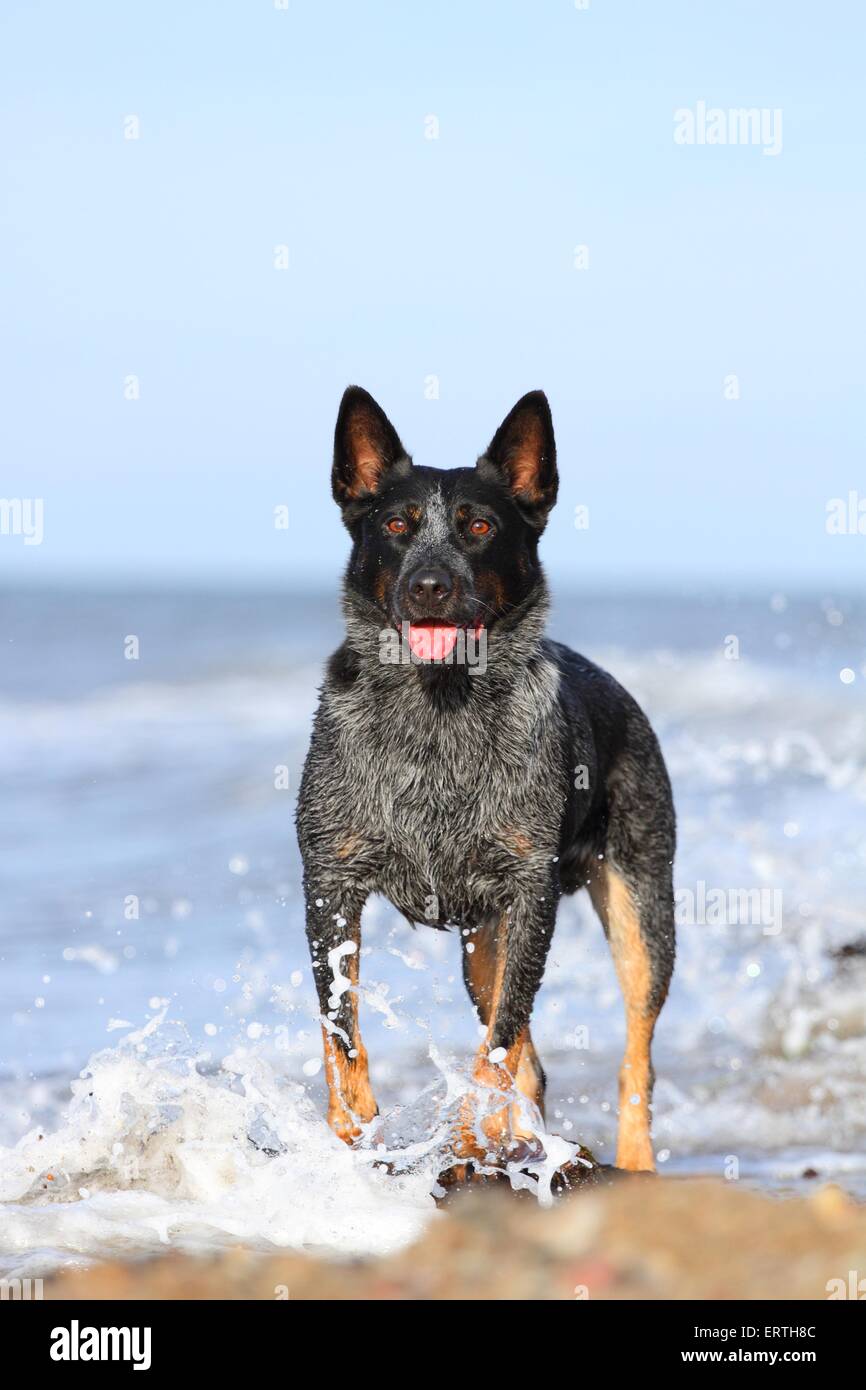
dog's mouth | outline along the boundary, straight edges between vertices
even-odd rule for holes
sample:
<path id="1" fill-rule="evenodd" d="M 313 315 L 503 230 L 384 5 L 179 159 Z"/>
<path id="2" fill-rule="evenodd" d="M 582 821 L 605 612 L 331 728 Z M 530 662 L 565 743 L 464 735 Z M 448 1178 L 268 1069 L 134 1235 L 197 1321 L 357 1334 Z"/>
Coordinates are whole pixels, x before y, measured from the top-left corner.
<path id="1" fill-rule="evenodd" d="M 426 662 L 438 662 L 447 660 L 455 649 L 460 633 L 464 634 L 464 640 L 471 635 L 476 642 L 485 625 L 480 621 L 470 624 L 448 624 L 436 619 L 426 619 L 415 622 L 404 623 L 403 628 L 411 651 L 418 660 Z"/>

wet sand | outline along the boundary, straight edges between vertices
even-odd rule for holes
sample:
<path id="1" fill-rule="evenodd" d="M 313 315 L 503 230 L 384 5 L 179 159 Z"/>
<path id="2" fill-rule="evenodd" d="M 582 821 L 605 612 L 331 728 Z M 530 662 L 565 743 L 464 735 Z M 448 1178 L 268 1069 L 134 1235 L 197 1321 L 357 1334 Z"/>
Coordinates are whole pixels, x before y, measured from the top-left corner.
<path id="1" fill-rule="evenodd" d="M 45 1297 L 59 1299 L 511 1300 L 780 1299 L 809 1300 L 856 1296 L 856 1280 L 863 1278 L 866 1296 L 866 1210 L 835 1186 L 822 1186 L 807 1198 L 774 1197 L 719 1181 L 636 1177 L 576 1192 L 547 1209 L 499 1189 L 457 1193 L 415 1244 L 386 1258 L 343 1262 L 292 1252 L 261 1256 L 240 1248 L 208 1260 L 172 1255 L 142 1262 L 112 1262 L 81 1271 L 67 1271 L 45 1281 Z"/>

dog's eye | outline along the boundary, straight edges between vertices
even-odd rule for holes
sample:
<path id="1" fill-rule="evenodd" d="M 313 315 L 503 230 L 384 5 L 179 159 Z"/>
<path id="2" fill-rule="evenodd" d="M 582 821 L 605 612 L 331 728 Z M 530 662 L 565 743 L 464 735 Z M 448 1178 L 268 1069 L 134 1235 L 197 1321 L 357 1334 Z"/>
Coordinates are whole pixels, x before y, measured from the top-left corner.
<path id="1" fill-rule="evenodd" d="M 407 521 L 400 517 L 393 517 L 386 523 L 388 531 L 394 534 L 405 534 L 408 529 Z"/>
<path id="2" fill-rule="evenodd" d="M 476 518 L 470 523 L 469 530 L 472 535 L 479 536 L 484 536 L 490 533 L 492 529 L 491 524 L 487 521 L 481 518 Z"/>

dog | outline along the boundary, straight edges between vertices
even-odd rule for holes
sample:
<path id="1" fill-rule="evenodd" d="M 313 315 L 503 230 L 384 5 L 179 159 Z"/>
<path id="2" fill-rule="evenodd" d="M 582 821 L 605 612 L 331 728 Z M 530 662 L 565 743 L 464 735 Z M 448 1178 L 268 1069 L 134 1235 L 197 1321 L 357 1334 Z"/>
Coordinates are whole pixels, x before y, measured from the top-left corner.
<path id="1" fill-rule="evenodd" d="M 371 893 L 383 894 L 410 923 L 461 927 L 465 985 L 486 1032 L 472 1068 L 473 1087 L 453 1128 L 450 1159 L 470 1173 L 539 1152 L 532 1119 L 544 1115 L 545 1075 L 530 1033 L 531 1009 L 544 972 L 560 897 L 586 887 L 607 935 L 624 1001 L 627 1040 L 620 1075 L 616 1166 L 630 1171 L 655 1169 L 651 1138 L 652 1036 L 669 987 L 675 951 L 672 875 L 676 825 L 670 783 L 657 739 L 637 703 L 609 674 L 544 634 L 549 600 L 537 548 L 559 488 L 553 423 L 546 395 L 535 390 L 517 401 L 474 466 L 449 469 L 415 466 L 385 412 L 364 389 L 352 385 L 342 397 L 335 432 L 332 490 L 353 543 L 343 586 L 346 638 L 328 663 L 298 799 L 297 828 L 304 869 L 306 926 L 322 1021 L 330 1127 L 351 1145 L 378 1113 L 357 1015 L 362 906 Z M 486 662 L 456 661 L 453 654 L 484 642 Z M 398 632 L 409 660 L 382 659 Z"/>

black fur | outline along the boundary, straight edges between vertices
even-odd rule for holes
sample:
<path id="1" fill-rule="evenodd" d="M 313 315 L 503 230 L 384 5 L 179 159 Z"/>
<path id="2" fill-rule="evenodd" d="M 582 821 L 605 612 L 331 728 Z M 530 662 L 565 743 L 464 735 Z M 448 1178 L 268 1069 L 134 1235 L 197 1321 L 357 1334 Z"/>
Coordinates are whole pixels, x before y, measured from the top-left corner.
<path id="1" fill-rule="evenodd" d="M 651 1010 L 658 1012 L 667 990 L 674 958 L 672 872 L 675 832 L 669 781 L 655 735 L 634 700 L 605 672 L 544 634 L 548 598 L 537 546 L 557 490 L 556 450 L 548 402 L 539 391 L 518 401 L 476 466 L 445 471 L 413 465 L 390 422 L 369 394 L 353 386 L 341 403 L 335 438 L 333 490 L 353 542 L 343 587 L 347 640 L 329 662 L 299 798 L 297 827 L 304 862 L 308 929 L 323 1018 L 342 1046 L 349 1047 L 351 1026 L 346 994 L 334 1008 L 327 953 L 356 930 L 363 902 L 371 892 L 383 892 L 410 921 L 478 927 L 507 913 L 507 958 L 502 1001 L 493 1024 L 492 1047 L 508 1047 L 527 1024 L 547 957 L 559 896 L 587 885 L 600 862 L 614 867 L 639 905 L 640 930 L 651 961 Z M 482 622 L 487 642 L 487 671 L 473 675 L 464 664 L 382 664 L 379 637 L 406 622 L 470 629 Z"/>

